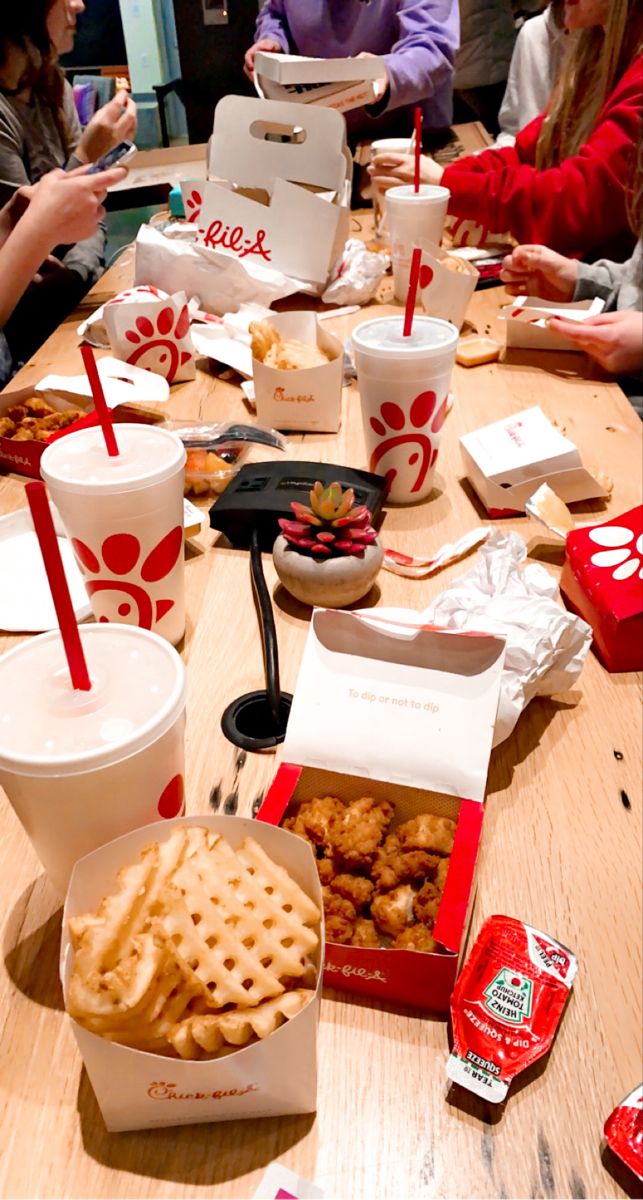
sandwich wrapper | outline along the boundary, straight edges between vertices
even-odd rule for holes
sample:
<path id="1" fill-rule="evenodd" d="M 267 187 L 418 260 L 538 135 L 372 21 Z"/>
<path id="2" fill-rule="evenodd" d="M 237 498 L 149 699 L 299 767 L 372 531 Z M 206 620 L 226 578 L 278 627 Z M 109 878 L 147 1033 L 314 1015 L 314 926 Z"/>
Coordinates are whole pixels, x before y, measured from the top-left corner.
<path id="1" fill-rule="evenodd" d="M 390 800 L 396 806 L 391 828 L 425 811 L 458 821 L 445 887 L 433 934 L 446 953 L 427 953 L 326 943 L 324 984 L 395 1004 L 409 1004 L 446 1013 L 467 923 L 483 817 L 483 801 L 504 657 L 505 634 L 450 631 L 427 624 L 411 610 L 362 610 L 358 612 L 316 609 L 313 614 L 295 691 L 284 747 L 284 758 L 258 814 L 258 820 L 278 824 L 303 801 L 332 794 L 348 801 L 364 796 Z"/>
<path id="2" fill-rule="evenodd" d="M 454 630 L 484 630 L 507 639 L 493 742 L 494 747 L 510 735 L 522 711 L 534 696 L 552 695 L 568 690 L 577 680 L 590 647 L 591 629 L 585 621 L 571 614 L 557 602 L 558 586 L 546 569 L 538 563 L 523 564 L 527 556 L 526 544 L 519 535 L 495 530 L 481 547 L 478 560 L 472 569 L 444 590 L 422 615 L 422 620 Z"/>
<path id="3" fill-rule="evenodd" d="M 71 1019 L 72 1029 L 106 1125 L 110 1132 L 314 1111 L 316 1106 L 316 1046 L 322 973 L 320 969 L 314 998 L 304 1009 L 264 1039 L 219 1059 L 188 1061 L 135 1050 L 97 1036 Z M 321 892 L 312 854 L 302 840 L 284 831 L 246 819 L 203 815 L 156 822 L 115 840 L 77 861 L 71 876 L 63 915 L 60 966 L 65 1003 L 73 964 L 73 952 L 68 933 L 70 918 L 96 909 L 103 896 L 113 891 L 120 867 L 137 861 L 141 850 L 153 841 L 165 841 L 177 825 L 201 825 L 221 834 L 234 849 L 248 836 L 253 837 L 273 860 L 285 868 L 322 911 Z M 323 922 L 317 960 L 323 960 Z"/>
<path id="4" fill-rule="evenodd" d="M 190 313 L 185 292 L 178 292 L 172 295 L 154 295 L 155 288 L 134 288 L 128 293 L 122 294 L 105 304 L 102 317 L 113 354 L 125 362 L 141 366 L 165 378 L 169 384 L 194 379 L 196 375 L 194 348 L 190 334 Z"/>
<path id="5" fill-rule="evenodd" d="M 236 313 L 228 313 L 204 323 L 193 324 L 191 332 L 195 350 L 198 354 L 222 363 L 236 371 L 247 379 L 252 378 L 253 368 L 249 327 L 250 322 L 274 318 L 274 313 L 269 309 L 257 304 L 243 303 Z"/>
<path id="6" fill-rule="evenodd" d="M 336 432 L 340 425 L 344 368 L 342 343 L 327 331 L 313 312 L 290 312 L 270 315 L 270 323 L 285 340 L 296 339 L 304 343 L 315 345 L 332 356 L 330 361 L 315 367 L 291 370 L 276 369 L 256 359 L 252 359 L 254 382 L 254 396 L 257 418 L 261 424 L 280 430 Z"/>
<path id="7" fill-rule="evenodd" d="M 349 229 L 352 158 L 346 144 L 346 125 L 339 113 L 309 105 L 290 104 L 228 95 L 216 106 L 213 132 L 209 146 L 208 182 L 202 187 L 202 205 L 197 223 L 199 243 L 208 250 L 226 250 L 244 264 L 254 262 L 323 289 L 332 267 L 343 251 Z"/>
<path id="8" fill-rule="evenodd" d="M 377 56 L 337 58 L 316 58 L 264 51 L 258 51 L 255 58 L 255 88 L 260 97 L 275 101 L 290 101 L 327 107 L 343 112 L 372 103 L 377 98 L 373 82 L 383 76 L 385 68 L 383 60 Z"/>
<path id="9" fill-rule="evenodd" d="M 390 257 L 386 254 L 369 251 L 359 239 L 350 238 L 346 243 L 342 256 L 332 269 L 330 280 L 321 297 L 323 303 L 342 305 L 355 304 L 364 305 L 374 298 L 377 288 L 384 277 L 390 264 Z"/>
<path id="10" fill-rule="evenodd" d="M 38 396 L 47 401 L 55 411 L 63 411 L 75 406 L 88 414 L 45 441 L 17 441 L 0 435 L 0 467 L 37 479 L 40 479 L 40 459 L 48 442 L 84 426 L 97 423 L 90 382 L 86 374 L 74 376 L 61 376 L 50 374 L 34 385 L 2 393 L 0 397 L 0 418 L 10 409 L 31 397 Z M 169 387 L 165 379 L 149 371 L 109 356 L 104 356 L 96 361 L 108 408 L 114 409 L 124 406 L 164 403 L 169 397 Z M 141 420 L 141 413 L 129 414 L 125 408 L 122 415 L 129 420 Z"/>
<path id="11" fill-rule="evenodd" d="M 500 319 L 505 321 L 506 343 L 507 347 L 546 350 L 560 350 L 581 352 L 578 346 L 556 333 L 548 327 L 548 319 L 553 316 L 581 322 L 602 312 L 606 301 L 598 297 L 588 300 L 565 303 L 558 301 L 548 301 L 541 298 L 523 295 L 516 298 L 514 302 L 503 307 L 500 314 Z"/>
<path id="12" fill-rule="evenodd" d="M 419 278 L 419 289 L 424 310 L 430 316 L 452 322 L 459 330 L 464 321 L 468 305 L 479 279 L 479 273 L 473 264 L 465 258 L 455 253 L 449 253 L 434 243 L 421 239 L 422 257 Z"/>
<path id="13" fill-rule="evenodd" d="M 229 251 L 196 244 L 196 227 L 189 229 L 190 240 L 171 236 L 170 232 L 162 233 L 148 225 L 142 225 L 136 238 L 135 281 L 137 285 L 150 285 L 171 293 L 182 291 L 189 297 L 199 297 L 201 306 L 214 315 L 237 311 L 242 304 L 252 302 L 269 306 L 275 301 L 305 289 L 306 285 L 301 280 L 289 277 L 269 265 L 246 259 L 240 259 Z"/>
<path id="14" fill-rule="evenodd" d="M 461 453 L 467 476 L 491 517 L 501 517 L 524 511 L 527 500 L 542 483 L 549 482 L 561 499 L 570 502 L 606 496 L 611 492 L 611 481 L 583 466 L 578 448 L 551 423 L 539 407 L 533 407 L 485 426 L 460 438 Z"/>

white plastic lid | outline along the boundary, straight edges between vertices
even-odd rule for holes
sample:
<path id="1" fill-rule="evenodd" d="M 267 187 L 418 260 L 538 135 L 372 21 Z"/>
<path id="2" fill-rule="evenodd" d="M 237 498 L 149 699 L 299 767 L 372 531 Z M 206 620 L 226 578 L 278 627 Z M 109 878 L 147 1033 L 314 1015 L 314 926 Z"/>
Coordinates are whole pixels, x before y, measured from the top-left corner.
<path id="1" fill-rule="evenodd" d="M 166 429 L 140 423 L 117 423 L 114 430 L 120 454 L 113 457 L 108 456 L 101 427 L 85 428 L 69 434 L 47 446 L 41 458 L 40 469 L 45 482 L 66 491 L 87 495 L 101 495 L 118 492 L 140 490 L 150 485 L 162 482 L 173 475 L 184 466 L 186 455 L 183 444 L 177 435 Z"/>
<path id="2" fill-rule="evenodd" d="M 413 185 L 397 185 L 387 190 L 386 195 L 387 200 L 392 202 L 401 201 L 405 203 L 412 202 L 416 204 L 429 202 L 442 202 L 450 197 L 450 191 L 445 187 L 437 185 L 421 185 L 417 193 Z"/>
<path id="3" fill-rule="evenodd" d="M 157 740 L 173 725 L 185 706 L 186 674 L 183 662 L 172 646 L 157 634 L 134 626 L 109 623 L 81 627 L 79 631 L 92 683 L 91 691 L 73 690 L 60 634 L 58 630 L 32 638 L 0 657 L 0 767 L 15 774 L 45 776 L 74 775 L 118 762 Z"/>
<path id="4" fill-rule="evenodd" d="M 370 356 L 389 359 L 394 355 L 406 360 L 430 358 L 455 349 L 459 335 L 457 328 L 449 322 L 441 319 L 418 315 L 414 316 L 411 334 L 406 338 L 403 333 L 404 315 L 394 315 L 372 319 L 361 324 L 352 331 L 351 338 L 354 348 Z"/>

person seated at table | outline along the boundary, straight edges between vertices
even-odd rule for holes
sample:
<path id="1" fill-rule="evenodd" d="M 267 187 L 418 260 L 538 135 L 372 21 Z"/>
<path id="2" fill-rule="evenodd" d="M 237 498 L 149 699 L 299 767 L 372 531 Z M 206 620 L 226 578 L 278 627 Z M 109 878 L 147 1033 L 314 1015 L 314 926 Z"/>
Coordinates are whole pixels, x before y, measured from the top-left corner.
<path id="1" fill-rule="evenodd" d="M 605 255 L 619 260 L 631 253 L 635 239 L 627 221 L 625 181 L 629 178 L 640 134 L 643 93 L 643 6 L 640 0 L 566 0 L 564 15 L 565 28 L 578 34 L 545 112 L 519 133 L 515 145 L 466 156 L 443 169 L 430 156 L 422 156 L 422 183 L 443 185 L 450 190 L 449 214 L 462 221 L 475 221 L 483 228 L 479 240 L 509 232 L 518 242 L 544 243 L 556 251 L 577 257 Z M 368 169 L 380 190 L 413 179 L 413 156 L 387 153 L 376 156 Z"/>
<path id="2" fill-rule="evenodd" d="M 545 109 L 562 68 L 566 50 L 570 48 L 570 41 L 563 24 L 565 0 L 552 0 L 543 12 L 526 21 L 520 29 L 512 55 L 506 87 L 498 115 L 499 131 L 495 146 L 514 145 L 519 132 Z"/>
<path id="3" fill-rule="evenodd" d="M 458 124 L 480 120 L 492 137 L 499 133 L 498 114 L 505 92 L 516 35 L 510 0 L 459 0 L 460 22 L 460 46 L 456 54 L 454 82 L 454 121 Z"/>
<path id="4" fill-rule="evenodd" d="M 136 128 L 136 106 L 124 91 L 98 111 L 82 132 L 74 106 L 73 93 L 58 64 L 58 56 L 73 47 L 77 15 L 85 9 L 82 0 L 17 0 L 4 4 L 0 22 L 0 204 L 5 203 L 19 186 L 35 183 L 47 172 L 58 167 L 68 168 L 94 161 L 120 141 L 132 137 Z M 105 229 L 101 223 L 92 236 L 60 245 L 36 284 L 30 288 L 15 313 L 7 332 L 16 359 L 25 359 L 78 302 L 104 269 Z"/>
<path id="5" fill-rule="evenodd" d="M 244 71 L 253 80 L 255 56 L 258 50 L 326 58 L 383 56 L 384 72 L 376 84 L 377 98 L 374 104 L 345 114 L 350 134 L 364 132 L 373 133 L 396 126 L 402 134 L 412 127 L 412 113 L 404 113 L 404 107 L 422 105 L 425 128 L 447 128 L 452 121 L 452 90 L 454 57 L 459 41 L 458 0 L 293 0 L 265 0 L 256 23 L 256 40 L 245 55 Z"/>
<path id="6" fill-rule="evenodd" d="M 47 173 L 36 185 L 19 188 L 9 203 L 0 210 L 0 387 L 11 377 L 12 364 L 10 351 L 2 330 L 24 292 L 53 248 L 62 243 L 70 243 L 93 236 L 104 213 L 102 203 L 108 187 L 122 180 L 126 174 L 125 169 L 117 167 L 99 174 L 88 175 L 86 166 L 67 173 L 60 169 Z"/>

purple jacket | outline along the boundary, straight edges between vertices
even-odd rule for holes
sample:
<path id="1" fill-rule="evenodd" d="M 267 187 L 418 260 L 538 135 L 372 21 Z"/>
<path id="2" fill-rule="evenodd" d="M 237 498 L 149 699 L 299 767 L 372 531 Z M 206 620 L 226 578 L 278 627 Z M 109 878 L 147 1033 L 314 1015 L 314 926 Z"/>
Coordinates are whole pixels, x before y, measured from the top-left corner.
<path id="1" fill-rule="evenodd" d="M 422 104 L 425 127 L 447 127 L 452 119 L 452 85 L 454 56 L 459 43 L 459 17 L 457 0 L 265 0 L 256 24 L 256 40 L 273 37 L 286 52 L 316 57 L 351 57 L 365 50 L 383 57 L 390 81 L 390 94 L 382 104 L 347 115 L 350 127 L 355 128 L 356 119 L 361 129 L 373 123 L 369 118 L 405 106 Z"/>

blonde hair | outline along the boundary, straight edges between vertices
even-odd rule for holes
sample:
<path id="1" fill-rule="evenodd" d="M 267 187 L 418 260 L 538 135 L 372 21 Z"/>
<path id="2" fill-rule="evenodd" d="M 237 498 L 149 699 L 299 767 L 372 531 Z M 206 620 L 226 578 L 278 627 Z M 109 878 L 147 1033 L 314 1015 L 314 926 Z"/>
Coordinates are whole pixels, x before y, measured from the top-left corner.
<path id="1" fill-rule="evenodd" d="M 560 76 L 554 88 L 540 133 L 536 150 L 536 165 L 541 169 L 554 166 L 577 153 L 594 129 L 599 113 L 621 77 L 641 50 L 643 42 L 643 14 L 640 0 L 609 0 L 609 13 L 606 27 L 596 26 L 582 31 L 571 48 Z"/>

